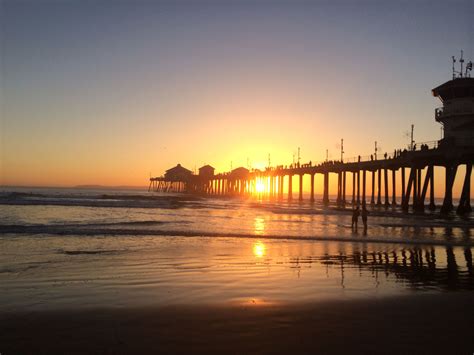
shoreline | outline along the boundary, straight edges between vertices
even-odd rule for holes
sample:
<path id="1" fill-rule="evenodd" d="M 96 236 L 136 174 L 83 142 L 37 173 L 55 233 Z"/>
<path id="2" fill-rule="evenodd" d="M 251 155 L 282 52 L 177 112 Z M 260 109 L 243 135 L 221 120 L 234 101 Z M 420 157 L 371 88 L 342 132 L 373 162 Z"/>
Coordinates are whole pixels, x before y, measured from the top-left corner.
<path id="1" fill-rule="evenodd" d="M 325 236 L 303 236 L 267 235 L 235 233 L 229 233 L 202 231 L 145 230 L 133 229 L 110 229 L 112 228 L 94 229 L 90 228 L 78 229 L 72 232 L 65 232 L 63 225 L 57 229 L 53 226 L 38 227 L 36 226 L 0 226 L 0 236 L 36 236 L 34 235 L 51 236 L 106 236 L 110 235 L 115 236 L 159 236 L 172 237 L 195 238 L 230 238 L 253 239 L 288 241 L 331 242 L 337 242 L 387 244 L 414 245 L 419 246 L 441 246 L 464 247 L 470 247 L 474 246 L 474 241 L 446 240 L 430 240 L 426 239 L 418 240 L 399 239 L 393 238 L 386 239 L 378 237 L 372 238 L 363 234 L 363 228 L 359 227 L 358 231 L 351 237 Z"/>
<path id="2" fill-rule="evenodd" d="M 20 312 L 0 312 L 0 350 L 1 354 L 119 353 L 318 353 L 331 354 L 342 353 L 361 354 L 374 353 L 397 354 L 403 353 L 458 354 L 471 354 L 474 349 L 474 339 L 471 331 L 474 325 L 474 298 L 471 291 L 428 294 L 420 294 L 392 297 L 375 297 L 354 300 L 322 301 L 305 304 L 274 304 L 268 305 L 252 304 L 224 306 L 220 305 L 198 306 L 190 305 L 154 307 L 103 308 Z"/>

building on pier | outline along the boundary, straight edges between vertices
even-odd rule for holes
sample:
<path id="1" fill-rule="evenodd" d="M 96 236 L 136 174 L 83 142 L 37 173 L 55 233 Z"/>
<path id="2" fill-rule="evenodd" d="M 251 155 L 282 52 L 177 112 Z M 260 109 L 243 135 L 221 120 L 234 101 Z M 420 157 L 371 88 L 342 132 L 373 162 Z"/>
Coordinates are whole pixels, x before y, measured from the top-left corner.
<path id="1" fill-rule="evenodd" d="M 166 171 L 164 177 L 166 180 L 173 181 L 180 181 L 185 182 L 189 181 L 192 175 L 193 175 L 192 171 L 189 170 L 185 168 L 179 164 L 176 165 L 176 166 L 167 170 Z"/>
<path id="2" fill-rule="evenodd" d="M 436 121 L 443 125 L 444 137 L 440 143 L 443 144 L 456 147 L 474 147 L 474 78 L 466 77 L 457 77 L 437 87 L 432 90 L 433 96 L 438 97 L 443 103 L 442 107 L 436 109 L 435 114 Z"/>
<path id="3" fill-rule="evenodd" d="M 243 167 L 240 167 L 233 169 L 230 174 L 230 178 L 233 179 L 244 179 L 248 178 L 249 172 L 249 170 Z"/>
<path id="4" fill-rule="evenodd" d="M 174 167 L 169 169 L 165 172 L 164 176 L 158 177 L 151 177 L 150 180 L 149 191 L 162 192 L 181 192 L 188 191 L 192 181 L 195 175 L 189 170 L 185 168 L 179 164 Z"/>
<path id="5" fill-rule="evenodd" d="M 215 168 L 209 165 L 205 165 L 200 168 L 199 169 L 199 176 L 203 178 L 212 178 L 214 175 Z"/>

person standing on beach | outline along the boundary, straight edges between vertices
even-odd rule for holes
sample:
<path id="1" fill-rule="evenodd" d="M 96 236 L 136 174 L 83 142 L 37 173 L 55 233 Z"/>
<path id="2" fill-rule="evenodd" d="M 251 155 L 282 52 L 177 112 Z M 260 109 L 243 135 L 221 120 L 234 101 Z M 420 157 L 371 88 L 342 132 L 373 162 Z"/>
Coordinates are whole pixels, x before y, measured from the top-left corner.
<path id="1" fill-rule="evenodd" d="M 352 220 L 352 228 L 354 228 L 354 224 L 356 229 L 357 229 L 358 223 L 358 218 L 360 214 L 359 207 L 358 205 L 353 211 Z"/>
<path id="2" fill-rule="evenodd" d="M 364 227 L 364 233 L 367 233 L 367 220 L 368 212 L 365 205 L 364 204 L 362 210 L 361 214 L 362 220 Z"/>

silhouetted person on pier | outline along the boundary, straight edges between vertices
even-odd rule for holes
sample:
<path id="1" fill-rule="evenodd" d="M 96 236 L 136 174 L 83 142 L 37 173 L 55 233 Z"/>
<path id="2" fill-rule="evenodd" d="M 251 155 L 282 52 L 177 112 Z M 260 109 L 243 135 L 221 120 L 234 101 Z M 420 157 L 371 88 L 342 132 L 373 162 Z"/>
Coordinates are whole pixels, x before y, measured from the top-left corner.
<path id="1" fill-rule="evenodd" d="M 364 227 L 364 234 L 368 233 L 367 232 L 367 220 L 368 212 L 365 205 L 364 204 L 362 210 L 361 214 L 362 220 Z"/>
<path id="2" fill-rule="evenodd" d="M 358 225 L 358 218 L 360 214 L 359 206 L 357 206 L 354 210 L 353 208 L 352 223 L 351 227 L 357 229 Z"/>

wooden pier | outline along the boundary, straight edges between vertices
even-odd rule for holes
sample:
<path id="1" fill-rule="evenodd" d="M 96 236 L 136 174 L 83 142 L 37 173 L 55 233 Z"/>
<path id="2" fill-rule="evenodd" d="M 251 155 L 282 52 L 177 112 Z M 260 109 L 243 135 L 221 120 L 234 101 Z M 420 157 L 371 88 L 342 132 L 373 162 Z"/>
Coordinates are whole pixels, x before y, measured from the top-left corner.
<path id="1" fill-rule="evenodd" d="M 347 204 L 358 205 L 370 204 L 387 206 L 400 204 L 407 212 L 410 206 L 415 211 L 422 211 L 426 208 L 435 209 L 434 167 L 441 167 L 445 169 L 445 192 L 441 212 L 447 213 L 454 209 L 452 189 L 459 165 L 465 165 L 465 171 L 462 191 L 456 211 L 461 214 L 471 212 L 470 197 L 470 184 L 474 152 L 470 149 L 454 151 L 448 146 L 414 151 L 403 151 L 397 157 L 387 156 L 387 159 L 350 162 L 324 162 L 315 166 L 308 164 L 297 166 L 268 168 L 263 171 L 249 171 L 242 167 L 229 172 L 203 177 L 199 175 L 189 175 L 187 179 L 180 181 L 167 180 L 163 177 L 150 179 L 150 191 L 182 191 L 219 196 L 243 196 L 255 195 L 274 200 L 293 200 L 293 180 L 295 176 L 299 180 L 298 200 L 303 201 L 303 176 L 310 175 L 310 188 L 309 201 L 315 202 L 315 175 L 322 174 L 324 183 L 322 202 L 328 205 L 331 179 L 337 184 L 337 196 L 334 202 L 342 206 Z M 352 180 L 351 196 L 347 195 L 348 174 Z M 259 192 L 257 186 L 263 180 L 266 189 Z M 422 179 L 422 170 L 427 171 Z M 401 194 L 401 198 L 396 194 L 398 190 Z M 399 187 L 397 181 L 402 181 Z"/>
<path id="2" fill-rule="evenodd" d="M 393 206 L 399 204 L 404 211 L 410 210 L 421 212 L 427 208 L 435 210 L 435 167 L 442 167 L 445 171 L 444 183 L 445 187 L 441 213 L 449 213 L 454 209 L 453 200 L 453 186 L 459 166 L 465 166 L 462 189 L 456 211 L 460 214 L 471 213 L 470 192 L 472 166 L 474 159 L 474 78 L 470 78 L 468 72 L 455 72 L 453 63 L 453 79 L 432 90 L 433 95 L 442 101 L 444 106 L 435 110 L 435 120 L 443 125 L 444 138 L 432 144 L 419 144 L 417 149 L 413 141 L 409 149 L 396 150 L 393 155 L 384 154 L 384 159 L 378 159 L 374 156 L 364 158 L 358 157 L 354 162 L 328 161 L 316 165 L 310 164 L 270 167 L 263 171 L 251 170 L 241 167 L 226 173 L 214 174 L 214 168 L 208 165 L 199 169 L 199 176 L 179 165 L 167 171 L 163 177 L 150 178 L 150 191 L 182 191 L 207 195 L 222 196 L 244 196 L 255 195 L 274 200 L 293 200 L 293 178 L 298 179 L 299 189 L 297 199 L 302 202 L 304 188 L 303 183 L 305 174 L 310 176 L 310 201 L 315 202 L 315 176 L 320 173 L 323 177 L 323 203 L 330 204 L 329 195 L 331 180 L 337 182 L 337 196 L 334 202 L 342 206 L 348 203 L 355 205 L 376 205 Z M 349 174 L 352 182 L 351 196 L 347 195 Z"/>

